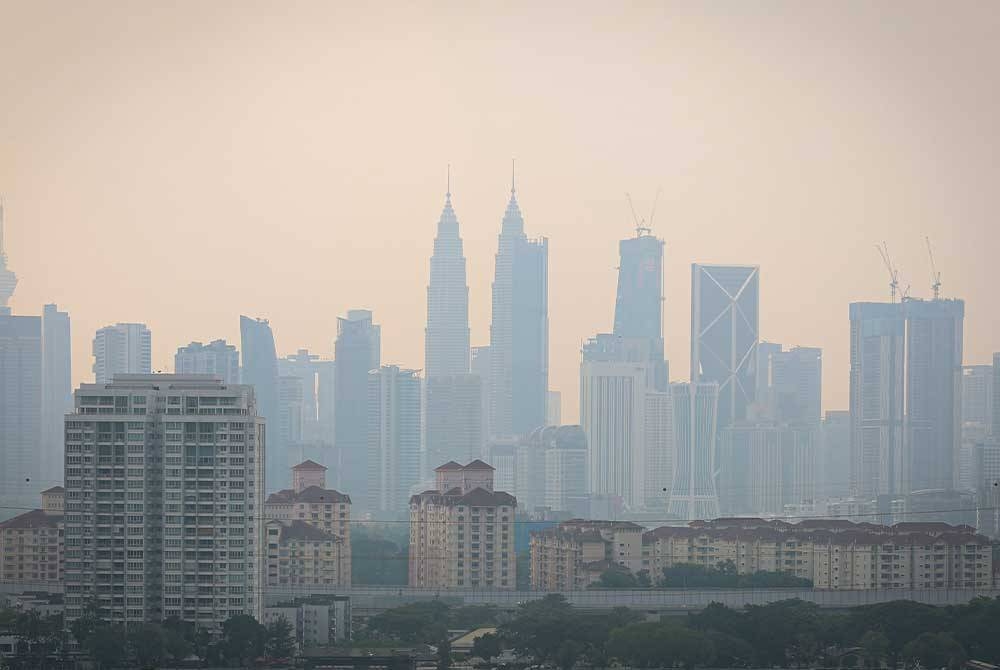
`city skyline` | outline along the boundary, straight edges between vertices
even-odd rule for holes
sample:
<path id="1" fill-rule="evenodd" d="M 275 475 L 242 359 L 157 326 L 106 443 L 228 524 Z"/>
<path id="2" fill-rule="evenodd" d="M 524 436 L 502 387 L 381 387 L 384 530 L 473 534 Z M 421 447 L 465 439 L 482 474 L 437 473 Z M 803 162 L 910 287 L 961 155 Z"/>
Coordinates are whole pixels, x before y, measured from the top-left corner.
<path id="1" fill-rule="evenodd" d="M 125 9 L 90 32 L 76 30 L 82 8 L 42 24 L 39 8 L 15 7 L 10 20 L 40 27 L 34 40 L 8 39 L 0 48 L 4 62 L 25 65 L 0 77 L 14 105 L 0 137 L 0 185 L 6 202 L 6 253 L 20 281 L 11 303 L 16 313 L 33 314 L 50 301 L 74 315 L 73 386 L 90 379 L 86 334 L 117 321 L 145 321 L 154 333 L 154 369 L 169 370 L 173 351 L 192 340 L 238 339 L 234 317 L 244 312 L 269 318 L 283 356 L 303 347 L 329 357 L 338 314 L 358 304 L 376 311 L 385 330 L 384 360 L 412 367 L 421 365 L 425 278 L 446 163 L 453 164 L 452 190 L 461 201 L 473 346 L 488 342 L 489 284 L 510 155 L 515 155 L 531 230 L 550 239 L 551 387 L 562 392 L 565 423 L 576 419 L 578 347 L 590 334 L 609 330 L 607 310 L 579 310 L 580 295 L 607 306 L 614 301 L 615 244 L 634 228 L 623 193 L 632 192 L 638 212 L 648 211 L 657 187 L 664 189 L 652 231 L 665 242 L 665 348 L 678 380 L 688 368 L 688 267 L 691 262 L 752 264 L 761 266 L 761 339 L 824 349 L 824 409 L 847 409 L 849 353 L 844 316 L 851 301 L 888 299 L 888 282 L 873 245 L 886 239 L 913 295 L 931 295 L 924 234 L 931 236 L 946 295 L 967 301 L 965 363 L 988 364 L 998 326 L 997 297 L 985 281 L 994 231 L 997 138 L 983 131 L 1000 108 L 996 91 L 980 84 L 996 77 L 996 47 L 981 27 L 991 25 L 993 8 L 962 6 L 942 21 L 920 2 L 889 29 L 875 8 L 795 7 L 765 15 L 749 9 L 732 18 L 699 7 L 665 9 L 631 10 L 614 19 L 621 33 L 595 34 L 574 22 L 554 41 L 540 38 L 557 19 L 544 8 L 488 17 L 473 9 L 437 12 L 429 19 L 403 12 L 413 23 L 462 21 L 463 31 L 428 32 L 411 55 L 416 78 L 402 92 L 379 81 L 396 82 L 394 49 L 344 78 L 328 96 L 314 88 L 355 47 L 333 44 L 350 29 L 357 45 L 401 34 L 395 23 L 378 30 L 363 9 L 334 23 L 323 8 L 303 7 L 278 20 L 243 11 L 246 33 L 215 49 L 214 29 L 232 23 L 227 8 L 203 8 L 204 31 L 188 32 L 192 16 L 180 8 L 161 8 L 144 18 Z M 294 33 L 304 72 L 291 75 L 250 48 L 274 37 Z M 202 63 L 189 85 L 207 98 L 203 106 L 183 112 L 174 80 L 146 77 L 149 71 L 173 72 L 187 57 Z M 390 112 L 408 92 L 440 100 L 395 124 Z M 341 128 L 358 127 L 367 109 L 384 109 L 371 122 L 388 130 L 382 141 L 365 132 L 345 138 Z M 191 276 L 165 283 L 177 260 L 172 239 L 199 240 L 183 250 Z M 589 41 L 609 64 L 585 70 L 572 59 Z M 233 298 L 229 314 L 195 288 L 212 282 Z M 274 135 L 274 126 L 309 109 L 290 135 Z M 72 276 L 117 287 L 114 294 L 94 294 Z M 116 100 L 123 123 L 103 123 L 107 100 Z M 279 82 L 273 95 L 261 100 L 257 75 Z M 939 54 L 930 69 L 909 58 L 913 51 Z M 170 45 L 160 53 L 140 49 L 137 41 Z M 80 59 L 70 72 L 56 68 L 69 54 Z M 829 38 L 823 43 L 801 37 L 819 29 Z M 522 95 L 540 99 L 530 111 L 518 103 Z M 517 39 L 483 40 L 484 33 L 518 35 Z M 30 89 L 39 78 L 53 82 L 44 92 Z M 132 48 L 145 54 L 139 61 L 121 56 Z M 245 77 L 244 60 L 253 63 L 253 84 Z M 475 66 L 487 69 L 482 81 L 469 75 Z M 118 100 L 125 87 L 144 92 Z M 138 279 L 119 285 L 119 272 Z M 816 318 L 789 318 L 803 309 Z M 358 91 L 363 104 L 344 102 Z M 129 33 L 122 44 L 107 37 Z"/>

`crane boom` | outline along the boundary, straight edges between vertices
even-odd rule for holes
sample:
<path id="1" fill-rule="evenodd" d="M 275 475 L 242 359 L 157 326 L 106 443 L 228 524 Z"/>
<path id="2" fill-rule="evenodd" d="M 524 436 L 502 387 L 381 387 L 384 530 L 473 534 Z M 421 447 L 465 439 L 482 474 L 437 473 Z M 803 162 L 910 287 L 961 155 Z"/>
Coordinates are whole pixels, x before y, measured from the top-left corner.
<path id="1" fill-rule="evenodd" d="M 898 277 L 898 272 L 892 263 L 887 246 L 886 242 L 883 241 L 881 245 L 875 245 L 880 254 L 890 277 L 890 282 L 891 302 L 895 304 L 897 292 L 899 286 Z"/>
<path id="2" fill-rule="evenodd" d="M 931 268 L 932 288 L 934 300 L 938 300 L 940 296 L 941 280 L 941 274 L 937 270 L 933 255 L 931 242 L 929 236 L 925 237 Z"/>

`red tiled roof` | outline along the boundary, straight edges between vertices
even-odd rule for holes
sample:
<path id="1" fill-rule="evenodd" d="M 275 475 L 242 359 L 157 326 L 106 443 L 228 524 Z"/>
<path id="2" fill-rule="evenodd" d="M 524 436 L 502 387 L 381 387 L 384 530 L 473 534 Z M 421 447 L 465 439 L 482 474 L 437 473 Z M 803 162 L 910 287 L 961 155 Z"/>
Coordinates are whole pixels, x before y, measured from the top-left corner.
<path id="1" fill-rule="evenodd" d="M 295 466 L 293 466 L 292 470 L 327 470 L 328 468 L 311 460 L 307 460 Z"/>
<path id="2" fill-rule="evenodd" d="M 60 515 L 47 514 L 44 510 L 39 509 L 35 509 L 12 518 L 0 523 L 0 530 L 14 529 L 55 528 L 64 518 Z"/>
<path id="3" fill-rule="evenodd" d="M 464 466 L 464 469 L 481 470 L 494 470 L 496 469 L 492 466 L 479 459 L 477 459 Z"/>
<path id="4" fill-rule="evenodd" d="M 435 467 L 435 472 L 440 471 L 448 471 L 461 470 L 462 466 L 454 461 L 450 461 L 436 468 Z"/>
<path id="5" fill-rule="evenodd" d="M 40 492 L 43 494 L 64 493 L 65 491 L 64 487 L 60 486 L 55 486 Z"/>
<path id="6" fill-rule="evenodd" d="M 332 489 L 326 489 L 316 486 L 311 486 L 296 494 L 294 490 L 286 489 L 273 493 L 266 498 L 266 503 L 275 504 L 313 503 L 352 503 L 349 496 Z"/>

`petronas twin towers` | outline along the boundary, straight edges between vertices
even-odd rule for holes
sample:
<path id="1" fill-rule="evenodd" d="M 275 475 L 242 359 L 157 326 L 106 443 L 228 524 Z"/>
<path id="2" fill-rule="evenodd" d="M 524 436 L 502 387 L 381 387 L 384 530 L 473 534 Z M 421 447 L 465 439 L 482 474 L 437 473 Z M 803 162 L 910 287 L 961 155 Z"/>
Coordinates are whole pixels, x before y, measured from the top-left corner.
<path id="1" fill-rule="evenodd" d="M 470 345 L 466 267 L 458 219 L 452 206 L 450 184 L 439 222 L 430 264 L 425 351 L 425 374 L 427 381 L 427 471 L 450 460 L 461 461 L 479 457 L 490 437 L 507 438 L 525 434 L 545 424 L 545 407 L 548 384 L 547 239 L 529 240 L 524 231 L 524 223 L 512 184 L 510 200 L 502 221 L 492 291 L 492 316 L 487 379 L 470 373 Z"/>

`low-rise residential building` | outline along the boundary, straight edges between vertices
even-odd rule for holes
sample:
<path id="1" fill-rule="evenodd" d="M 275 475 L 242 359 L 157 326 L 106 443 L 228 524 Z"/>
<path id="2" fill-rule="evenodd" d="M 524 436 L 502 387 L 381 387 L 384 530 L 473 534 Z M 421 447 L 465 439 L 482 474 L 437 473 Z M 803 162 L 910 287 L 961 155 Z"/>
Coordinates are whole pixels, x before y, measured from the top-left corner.
<path id="1" fill-rule="evenodd" d="M 310 648 L 330 646 L 351 639 L 351 613 L 350 598 L 346 596 L 328 596 L 322 598 L 322 602 L 296 603 L 274 607 L 264 608 L 264 625 L 283 617 L 292 627 L 299 652 Z"/>
<path id="2" fill-rule="evenodd" d="M 274 535 L 268 535 L 268 545 L 275 544 L 273 537 L 287 537 L 289 542 L 294 541 L 292 536 L 303 537 L 307 532 L 298 528 L 297 522 L 310 526 L 335 540 L 338 565 L 336 585 L 347 586 L 351 584 L 351 545 L 350 534 L 351 512 L 351 497 L 333 489 L 326 489 L 325 467 L 311 461 L 306 461 L 292 468 L 293 488 L 278 491 L 268 496 L 264 506 L 265 516 L 268 522 L 279 522 L 286 528 L 285 532 L 269 523 L 269 532 L 276 531 Z M 322 544 L 328 541 L 315 534 L 308 534 L 314 541 Z M 326 580 L 330 574 L 324 573 L 318 577 Z M 269 584 L 272 570 L 269 562 Z M 332 583 L 322 581 L 314 583 Z"/>
<path id="3" fill-rule="evenodd" d="M 266 547 L 266 582 L 268 586 L 312 586 L 316 585 L 341 586 L 350 584 L 350 556 L 344 552 L 344 544 L 341 538 L 301 520 L 284 521 L 270 520 L 265 525 Z"/>
<path id="4" fill-rule="evenodd" d="M 514 589 L 516 585 L 516 560 L 513 523 L 517 502 L 515 497 L 506 492 L 493 490 L 493 467 L 477 460 L 465 466 L 450 462 L 436 469 L 437 489 L 411 496 L 410 504 L 409 586 L 423 588 L 473 588 Z"/>
<path id="5" fill-rule="evenodd" d="M 643 527 L 631 522 L 615 521 L 596 521 L 575 519 L 531 534 L 530 544 L 531 588 L 537 590 L 555 591 L 584 589 L 599 579 L 602 573 L 610 569 L 621 568 L 635 573 L 642 569 Z"/>
<path id="6" fill-rule="evenodd" d="M 662 527 L 646 533 L 643 540 L 643 568 L 656 578 L 666 568 L 682 564 L 696 564 L 712 568 L 731 560 L 739 575 L 762 571 L 783 572 L 812 581 L 814 588 L 837 590 L 912 588 L 988 588 L 992 586 L 992 552 L 989 540 L 968 526 L 954 526 L 943 523 L 901 523 L 889 526 L 840 520 L 810 520 L 795 524 L 757 519 L 718 519 L 710 522 L 694 522 L 684 527 Z"/>
<path id="7" fill-rule="evenodd" d="M 54 487 L 42 492 L 42 508 L 29 511 L 0 523 L 0 581 L 6 584 L 23 584 L 26 590 L 43 590 L 48 587 L 61 587 L 64 567 L 63 502 L 64 491 L 62 487 Z"/>

